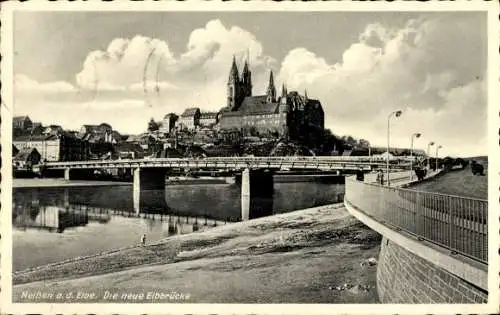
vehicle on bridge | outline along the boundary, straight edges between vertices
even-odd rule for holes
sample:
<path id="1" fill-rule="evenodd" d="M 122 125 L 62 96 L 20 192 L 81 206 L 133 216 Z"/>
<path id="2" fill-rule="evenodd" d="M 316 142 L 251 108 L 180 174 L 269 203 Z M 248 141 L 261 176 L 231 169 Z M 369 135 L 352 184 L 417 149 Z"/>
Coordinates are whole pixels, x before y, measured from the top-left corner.
<path id="1" fill-rule="evenodd" d="M 477 174 L 478 175 L 484 176 L 484 166 L 481 164 L 473 160 L 471 163 L 471 166 L 472 174 L 475 175 Z"/>

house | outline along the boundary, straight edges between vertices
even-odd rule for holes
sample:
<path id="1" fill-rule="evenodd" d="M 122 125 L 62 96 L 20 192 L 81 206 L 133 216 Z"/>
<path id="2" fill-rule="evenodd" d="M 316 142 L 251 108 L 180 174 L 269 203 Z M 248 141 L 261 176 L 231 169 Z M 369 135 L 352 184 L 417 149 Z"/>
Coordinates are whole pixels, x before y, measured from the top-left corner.
<path id="1" fill-rule="evenodd" d="M 49 126 L 44 128 L 42 132 L 43 134 L 48 135 L 58 135 L 63 133 L 64 132 L 63 128 L 59 125 L 51 125 Z"/>
<path id="2" fill-rule="evenodd" d="M 32 166 L 38 164 L 41 160 L 41 156 L 39 152 L 38 152 L 36 148 L 24 148 L 19 151 L 13 158 L 13 167 L 16 169 L 31 169 Z"/>
<path id="3" fill-rule="evenodd" d="M 127 142 L 122 142 L 124 143 L 117 144 L 114 151 L 113 158 L 116 159 L 139 159 L 143 158 L 145 153 L 143 148 L 137 143 Z"/>
<path id="4" fill-rule="evenodd" d="M 31 130 L 31 134 L 36 135 L 41 135 L 43 133 L 44 129 L 44 128 L 40 122 L 33 122 Z"/>
<path id="5" fill-rule="evenodd" d="M 216 124 L 217 124 L 218 120 L 217 120 L 219 115 L 215 112 L 203 112 L 205 113 L 200 113 L 199 125 L 202 126 L 212 126 Z"/>
<path id="6" fill-rule="evenodd" d="M 13 144 L 12 147 L 12 157 L 14 157 L 19 151 Z"/>
<path id="7" fill-rule="evenodd" d="M 13 136 L 13 145 L 21 151 L 24 149 L 36 148 L 41 157 L 41 161 L 63 161 L 88 160 L 89 152 L 88 142 L 85 141 L 67 133 L 56 135 L 29 135 Z"/>
<path id="8" fill-rule="evenodd" d="M 182 129 L 192 130 L 196 128 L 199 124 L 200 114 L 200 109 L 198 108 L 187 108 L 181 115 L 178 120 L 178 122 Z"/>
<path id="9" fill-rule="evenodd" d="M 16 129 L 29 130 L 31 129 L 33 124 L 29 117 L 27 116 L 15 116 L 17 117 L 13 117 L 13 128 Z"/>
<path id="10" fill-rule="evenodd" d="M 179 117 L 175 114 L 174 113 L 170 113 L 165 115 L 161 123 L 161 125 L 159 129 L 160 132 L 166 134 L 170 134 L 171 132 L 174 128 L 177 121 Z"/>

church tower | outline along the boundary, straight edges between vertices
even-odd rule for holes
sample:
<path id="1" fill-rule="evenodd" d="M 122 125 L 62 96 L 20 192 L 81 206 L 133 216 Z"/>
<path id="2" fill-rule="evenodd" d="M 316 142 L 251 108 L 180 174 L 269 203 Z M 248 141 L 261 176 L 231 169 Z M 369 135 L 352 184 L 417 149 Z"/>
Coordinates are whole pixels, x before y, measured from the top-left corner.
<path id="1" fill-rule="evenodd" d="M 274 82 L 273 73 L 271 69 L 270 74 L 269 81 L 267 89 L 267 96 L 266 100 L 268 103 L 272 103 L 275 102 L 276 98 L 276 90 L 274 84 Z"/>
<path id="2" fill-rule="evenodd" d="M 228 86 L 227 106 L 232 110 L 236 110 L 239 105 L 240 93 L 240 83 L 238 71 L 235 59 L 235 57 L 233 54 L 233 59 L 231 69 L 229 75 L 227 87 Z"/>
<path id="3" fill-rule="evenodd" d="M 242 75 L 242 87 L 245 98 L 247 96 L 252 96 L 252 90 L 251 71 L 249 70 L 248 59 L 245 63 Z"/>

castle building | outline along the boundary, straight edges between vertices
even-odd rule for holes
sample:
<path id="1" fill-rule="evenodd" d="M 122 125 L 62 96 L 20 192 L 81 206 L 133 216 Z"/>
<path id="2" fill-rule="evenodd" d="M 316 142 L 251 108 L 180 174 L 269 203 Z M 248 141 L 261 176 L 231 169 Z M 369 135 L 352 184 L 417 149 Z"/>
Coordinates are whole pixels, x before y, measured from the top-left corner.
<path id="1" fill-rule="evenodd" d="M 244 135 L 273 135 L 293 140 L 300 140 L 307 141 L 324 130 L 324 114 L 320 100 L 308 98 L 306 91 L 303 96 L 294 91 L 288 92 L 284 84 L 282 86 L 281 95 L 277 97 L 273 74 L 271 70 L 265 95 L 252 96 L 252 81 L 248 61 L 246 61 L 240 78 L 235 58 L 233 58 L 227 85 L 227 106 L 221 109 L 219 116 L 220 130 L 235 130 L 242 131 Z"/>

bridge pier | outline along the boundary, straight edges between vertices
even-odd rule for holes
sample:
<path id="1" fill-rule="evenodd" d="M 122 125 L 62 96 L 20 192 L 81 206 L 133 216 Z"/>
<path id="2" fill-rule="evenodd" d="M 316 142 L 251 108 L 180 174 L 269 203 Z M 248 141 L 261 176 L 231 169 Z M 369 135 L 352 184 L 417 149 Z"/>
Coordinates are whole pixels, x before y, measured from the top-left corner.
<path id="1" fill-rule="evenodd" d="M 273 172 L 261 169 L 253 170 L 247 168 L 243 170 L 241 180 L 241 216 L 242 220 L 247 220 L 269 215 L 273 214 L 273 195 L 274 191 L 273 186 Z"/>
<path id="2" fill-rule="evenodd" d="M 154 203 L 155 195 L 149 193 L 163 191 L 163 195 L 161 199 L 165 203 L 164 208 L 167 207 L 165 199 L 165 183 L 167 172 L 167 168 L 133 168 L 133 204 L 135 213 L 139 214 L 141 209 L 148 208 L 148 201 L 153 201 L 152 207 L 158 207 L 158 203 Z"/>
<path id="3" fill-rule="evenodd" d="M 64 180 L 65 180 L 69 181 L 70 179 L 70 168 L 65 168 L 64 171 Z"/>

